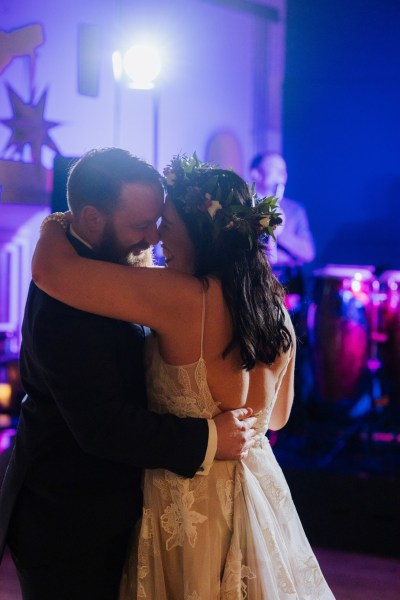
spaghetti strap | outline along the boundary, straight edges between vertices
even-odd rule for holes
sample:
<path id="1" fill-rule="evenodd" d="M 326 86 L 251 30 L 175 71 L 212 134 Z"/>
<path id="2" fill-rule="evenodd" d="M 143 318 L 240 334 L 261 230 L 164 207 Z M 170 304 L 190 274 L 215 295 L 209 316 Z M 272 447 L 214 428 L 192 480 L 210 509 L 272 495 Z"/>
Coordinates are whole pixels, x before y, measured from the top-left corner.
<path id="1" fill-rule="evenodd" d="M 201 343 L 200 354 L 200 358 L 203 358 L 203 339 L 204 335 L 205 315 L 205 291 L 203 288 L 202 293 L 202 317 L 201 336 Z"/>

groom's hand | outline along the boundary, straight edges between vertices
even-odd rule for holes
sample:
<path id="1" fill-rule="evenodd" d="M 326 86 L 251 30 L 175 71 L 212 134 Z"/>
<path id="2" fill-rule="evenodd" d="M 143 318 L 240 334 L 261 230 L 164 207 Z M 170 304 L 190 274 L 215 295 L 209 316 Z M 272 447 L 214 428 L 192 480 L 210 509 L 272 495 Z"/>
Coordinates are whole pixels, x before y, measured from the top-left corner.
<path id="1" fill-rule="evenodd" d="M 215 458 L 219 460 L 239 460 L 246 457 L 250 448 L 255 444 L 254 438 L 255 432 L 254 426 L 256 422 L 256 418 L 251 416 L 253 411 L 249 408 L 242 408 L 224 412 L 216 416 L 214 420 L 217 430 L 217 449 Z"/>

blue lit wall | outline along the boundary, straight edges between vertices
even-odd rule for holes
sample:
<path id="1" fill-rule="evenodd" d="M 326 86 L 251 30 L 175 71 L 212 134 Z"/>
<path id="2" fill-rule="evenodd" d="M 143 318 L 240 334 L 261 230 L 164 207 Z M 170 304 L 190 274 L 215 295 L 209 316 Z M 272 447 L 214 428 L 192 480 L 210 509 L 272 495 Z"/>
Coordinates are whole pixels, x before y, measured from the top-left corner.
<path id="1" fill-rule="evenodd" d="M 287 159 L 289 174 L 287 194 L 304 202 L 308 210 L 317 245 L 317 258 L 313 266 L 329 263 L 374 265 L 379 269 L 400 269 L 400 33 L 400 3 L 396 0 L 353 0 L 330 2 L 318 0 L 288 0 L 286 80 L 284 90 L 284 153 Z"/>

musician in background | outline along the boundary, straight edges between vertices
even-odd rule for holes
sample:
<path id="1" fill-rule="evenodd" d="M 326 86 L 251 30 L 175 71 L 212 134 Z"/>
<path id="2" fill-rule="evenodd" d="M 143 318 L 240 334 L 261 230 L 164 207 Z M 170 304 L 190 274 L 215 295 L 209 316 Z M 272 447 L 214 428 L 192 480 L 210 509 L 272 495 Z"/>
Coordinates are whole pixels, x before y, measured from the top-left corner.
<path id="1" fill-rule="evenodd" d="M 286 287 L 289 294 L 296 294 L 302 297 L 304 293 L 304 285 L 302 268 L 304 264 L 311 262 L 315 257 L 315 249 L 313 237 L 310 229 L 306 211 L 301 203 L 283 196 L 287 180 L 287 169 L 286 162 L 280 154 L 273 152 L 266 152 L 256 155 L 253 159 L 250 167 L 252 180 L 256 185 L 256 191 L 261 196 L 275 195 L 279 200 L 279 205 L 283 223 L 275 232 L 277 243 L 272 242 L 269 248 L 269 256 L 272 267 L 278 278 Z"/>
<path id="2" fill-rule="evenodd" d="M 255 183 L 257 193 L 262 197 L 273 195 L 279 199 L 279 211 L 283 220 L 282 225 L 275 230 L 276 243 L 270 238 L 267 249 L 267 253 L 274 273 L 287 290 L 286 304 L 291 316 L 299 341 L 296 362 L 295 395 L 306 403 L 312 392 L 313 382 L 307 338 L 307 328 L 306 323 L 307 303 L 303 267 L 315 258 L 315 247 L 305 208 L 299 202 L 285 197 L 284 193 L 287 180 L 287 167 L 284 159 L 278 152 L 265 152 L 257 155 L 253 158 L 250 167 L 251 180 Z"/>

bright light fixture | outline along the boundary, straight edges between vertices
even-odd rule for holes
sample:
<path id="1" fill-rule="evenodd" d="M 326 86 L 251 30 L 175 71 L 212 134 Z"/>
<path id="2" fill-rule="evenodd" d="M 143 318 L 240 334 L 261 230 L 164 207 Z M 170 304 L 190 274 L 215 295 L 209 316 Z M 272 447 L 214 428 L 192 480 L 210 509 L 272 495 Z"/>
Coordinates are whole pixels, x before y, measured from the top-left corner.
<path id="1" fill-rule="evenodd" d="M 154 81 L 159 74 L 162 66 L 159 52 L 156 48 L 151 46 L 138 44 L 133 46 L 124 54 L 122 62 L 124 70 L 130 81 L 129 86 L 136 89 L 150 89 L 154 87 Z"/>

